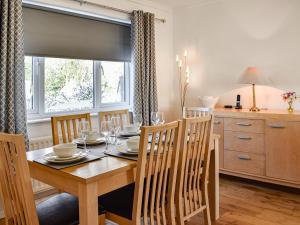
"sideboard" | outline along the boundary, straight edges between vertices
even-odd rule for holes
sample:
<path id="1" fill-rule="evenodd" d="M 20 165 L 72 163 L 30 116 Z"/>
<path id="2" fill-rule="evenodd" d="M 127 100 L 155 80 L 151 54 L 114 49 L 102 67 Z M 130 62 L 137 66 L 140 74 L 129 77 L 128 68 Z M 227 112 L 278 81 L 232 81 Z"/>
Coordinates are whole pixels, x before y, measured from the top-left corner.
<path id="1" fill-rule="evenodd" d="M 214 133 L 221 135 L 220 142 L 220 173 L 261 181 L 265 182 L 278 184 L 298 188 L 300 188 L 300 112 L 288 113 L 287 110 L 263 110 L 259 112 L 250 112 L 246 109 L 239 110 L 231 109 L 214 109 Z"/>

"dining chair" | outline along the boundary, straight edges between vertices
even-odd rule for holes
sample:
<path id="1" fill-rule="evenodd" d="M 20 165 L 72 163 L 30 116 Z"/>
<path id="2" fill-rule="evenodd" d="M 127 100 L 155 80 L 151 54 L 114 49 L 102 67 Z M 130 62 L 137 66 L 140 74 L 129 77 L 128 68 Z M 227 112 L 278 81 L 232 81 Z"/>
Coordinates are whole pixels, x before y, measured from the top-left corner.
<path id="1" fill-rule="evenodd" d="M 120 117 L 121 129 L 123 129 L 123 127 L 130 124 L 130 120 L 129 111 L 128 109 L 123 109 L 121 110 L 105 111 L 99 112 L 99 116 L 100 124 L 101 126 L 101 122 L 104 121 L 110 120 L 113 117 L 118 116 Z"/>
<path id="2" fill-rule="evenodd" d="M 211 153 L 210 150 L 210 139 L 212 136 L 212 117 L 210 114 L 209 116 L 197 117 L 183 119 L 183 127 L 182 132 L 183 136 L 181 141 L 179 162 L 175 201 L 177 217 L 177 225 L 184 225 L 184 222 L 199 213 L 204 212 L 204 221 L 206 225 L 211 225 L 211 221 L 210 214 L 208 196 L 208 178 L 210 158 Z"/>
<path id="3" fill-rule="evenodd" d="M 25 144 L 23 135 L 16 134 L 18 135 L 0 133 L 0 190 L 5 216 L 6 224 L 13 225 L 74 225 L 79 224 L 79 210 L 77 197 L 71 195 L 66 193 L 61 193 L 47 199 L 36 206 L 35 204 L 29 169 L 26 158 Z M 103 214 L 103 210 L 99 208 L 99 225 Z"/>
<path id="4" fill-rule="evenodd" d="M 91 113 L 86 113 L 82 114 L 67 115 L 61 116 L 55 116 L 51 117 L 52 136 L 53 140 L 53 145 L 56 145 L 60 143 L 60 136 L 61 134 L 63 144 L 64 143 L 72 142 L 74 138 L 78 138 L 78 130 L 79 122 L 83 120 L 89 122 L 91 130 L 92 128 L 90 114 Z"/>
<path id="5" fill-rule="evenodd" d="M 140 149 L 137 164 L 135 183 L 124 187 L 100 197 L 99 201 L 106 211 L 106 218 L 116 223 L 123 225 L 152 225 L 156 224 L 167 225 L 176 225 L 174 200 L 177 170 L 179 155 L 179 143 L 181 135 L 181 120 L 167 124 L 154 126 L 141 127 Z M 151 141 L 149 143 L 149 137 Z"/>
<path id="6" fill-rule="evenodd" d="M 183 110 L 183 118 L 196 117 L 206 116 L 212 114 L 212 110 L 211 108 L 201 107 L 184 107 Z"/>

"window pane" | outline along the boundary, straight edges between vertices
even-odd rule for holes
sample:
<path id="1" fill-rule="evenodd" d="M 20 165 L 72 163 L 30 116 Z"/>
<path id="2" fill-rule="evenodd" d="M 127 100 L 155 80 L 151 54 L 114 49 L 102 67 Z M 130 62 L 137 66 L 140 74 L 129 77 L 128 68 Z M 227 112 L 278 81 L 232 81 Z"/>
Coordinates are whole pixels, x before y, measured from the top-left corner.
<path id="1" fill-rule="evenodd" d="M 53 112 L 66 111 L 88 109 L 93 108 L 93 60 L 62 59 L 54 58 L 45 58 L 45 112 Z"/>
<path id="2" fill-rule="evenodd" d="M 25 86 L 26 98 L 26 102 L 27 110 L 33 110 L 33 74 L 32 70 L 33 72 L 32 66 L 33 68 L 32 57 L 30 56 L 25 56 Z"/>
<path id="3" fill-rule="evenodd" d="M 102 68 L 101 73 L 101 103 L 115 103 L 124 102 L 125 100 L 125 85 L 124 62 L 114 62 L 102 61 L 101 64 Z"/>

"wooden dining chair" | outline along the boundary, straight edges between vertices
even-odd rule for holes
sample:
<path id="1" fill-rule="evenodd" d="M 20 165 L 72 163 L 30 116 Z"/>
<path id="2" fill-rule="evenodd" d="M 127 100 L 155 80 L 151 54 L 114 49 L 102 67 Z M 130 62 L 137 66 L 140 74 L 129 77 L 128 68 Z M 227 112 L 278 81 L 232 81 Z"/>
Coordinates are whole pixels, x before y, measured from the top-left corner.
<path id="1" fill-rule="evenodd" d="M 66 193 L 61 193 L 47 199 L 36 206 L 35 204 L 29 169 L 26 158 L 25 144 L 23 135 L 17 135 L 0 133 L 0 190 L 5 216 L 5 221 L 7 225 L 74 225 L 79 224 L 79 210 L 77 197 L 71 195 Z M 99 224 L 103 224 L 104 212 L 99 206 Z"/>
<path id="2" fill-rule="evenodd" d="M 120 117 L 121 129 L 123 129 L 123 127 L 130 124 L 130 120 L 129 111 L 128 109 L 121 109 L 123 110 L 106 111 L 99 112 L 100 128 L 101 126 L 101 122 L 103 121 L 107 121 L 111 119 L 113 117 L 118 116 Z"/>
<path id="3" fill-rule="evenodd" d="M 78 137 L 78 130 L 79 122 L 83 120 L 88 121 L 90 125 L 91 130 L 92 128 L 90 114 L 91 113 L 86 113 L 82 114 L 67 115 L 61 116 L 55 116 L 51 117 L 52 136 L 53 140 L 53 145 L 56 145 L 60 143 L 60 135 L 63 143 L 69 143 L 73 141 L 73 139 L 79 138 Z"/>
<path id="4" fill-rule="evenodd" d="M 208 115 L 212 114 L 212 110 L 211 108 L 199 107 L 184 107 L 183 110 L 183 118 L 198 117 L 204 116 L 208 116 Z"/>
<path id="5" fill-rule="evenodd" d="M 208 116 L 188 118 L 183 119 L 183 136 L 181 142 L 179 163 L 175 202 L 177 215 L 177 225 L 184 225 L 184 222 L 199 213 L 204 212 L 204 221 L 206 225 L 210 225 L 211 223 L 208 196 L 208 178 L 210 158 L 210 139 L 212 136 L 212 115 Z"/>
<path id="6" fill-rule="evenodd" d="M 163 125 L 143 127 L 141 129 L 140 148 L 135 183 L 100 197 L 99 201 L 106 211 L 106 218 L 122 225 L 152 225 L 156 224 L 167 225 L 175 225 L 175 210 L 174 201 L 176 178 L 179 155 L 179 143 L 181 135 L 181 120 Z M 149 137 L 151 141 L 149 144 Z"/>

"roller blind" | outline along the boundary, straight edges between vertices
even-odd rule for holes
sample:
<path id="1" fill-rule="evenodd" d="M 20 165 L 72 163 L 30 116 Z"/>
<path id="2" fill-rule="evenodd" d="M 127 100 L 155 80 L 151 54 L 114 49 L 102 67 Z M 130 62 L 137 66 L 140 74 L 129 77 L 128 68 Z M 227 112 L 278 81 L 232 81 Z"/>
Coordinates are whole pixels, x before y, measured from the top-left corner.
<path id="1" fill-rule="evenodd" d="M 130 26 L 87 18 L 39 9 L 23 7 L 24 35 L 25 40 L 24 47 L 26 55 L 41 56 L 65 58 L 90 59 L 99 60 L 122 61 L 130 61 L 131 54 L 130 39 Z"/>

